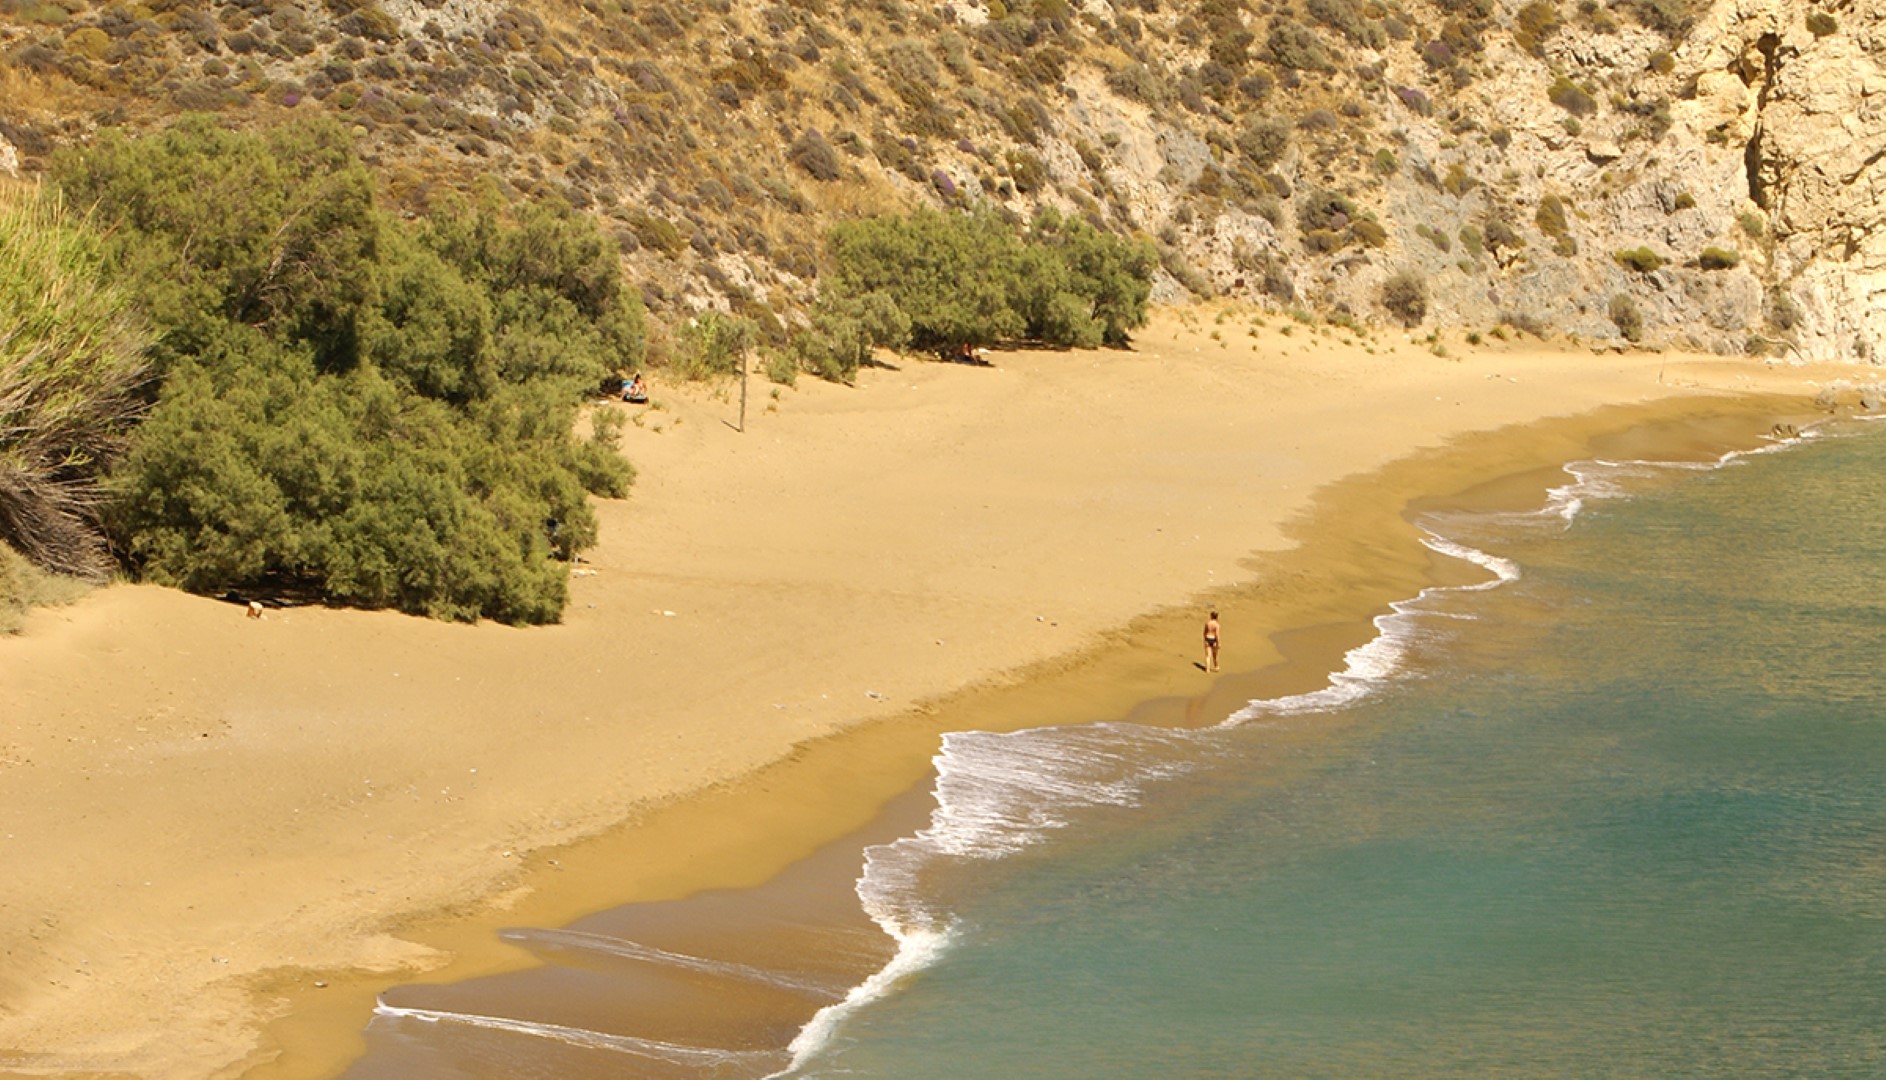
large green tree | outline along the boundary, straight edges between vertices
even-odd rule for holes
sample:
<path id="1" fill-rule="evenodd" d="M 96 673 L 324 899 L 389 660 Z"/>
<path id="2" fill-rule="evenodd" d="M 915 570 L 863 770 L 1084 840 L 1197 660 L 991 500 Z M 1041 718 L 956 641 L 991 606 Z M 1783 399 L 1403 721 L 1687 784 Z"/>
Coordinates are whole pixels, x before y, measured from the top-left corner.
<path id="1" fill-rule="evenodd" d="M 963 211 L 922 210 L 908 216 L 870 218 L 840 224 L 831 231 L 828 246 L 833 266 L 807 330 L 796 343 L 803 364 L 826 377 L 849 378 L 873 346 L 946 352 L 1008 340 L 1024 340 L 1059 346 L 1126 345 L 1132 329 L 1144 324 L 1156 254 L 1149 241 L 1124 239 L 1101 231 L 1083 219 L 1046 210 L 1020 229 L 986 206 Z"/>
<path id="2" fill-rule="evenodd" d="M 623 285 L 614 248 L 588 220 L 557 204 L 509 204 L 493 191 L 445 205 L 421 222 L 407 224 L 376 208 L 373 186 L 340 127 L 319 120 L 255 136 L 194 117 L 161 134 L 137 140 L 110 134 L 55 161 L 55 176 L 72 198 L 85 200 L 111 234 L 110 262 L 149 298 L 162 381 L 154 406 L 114 477 L 115 495 L 106 518 L 114 541 L 135 573 L 201 592 L 272 590 L 449 618 L 539 622 L 556 620 L 566 598 L 566 560 L 596 539 L 587 493 L 623 494 L 630 471 L 610 446 L 572 440 L 574 409 L 605 374 L 638 362 L 643 330 L 639 299 Z"/>

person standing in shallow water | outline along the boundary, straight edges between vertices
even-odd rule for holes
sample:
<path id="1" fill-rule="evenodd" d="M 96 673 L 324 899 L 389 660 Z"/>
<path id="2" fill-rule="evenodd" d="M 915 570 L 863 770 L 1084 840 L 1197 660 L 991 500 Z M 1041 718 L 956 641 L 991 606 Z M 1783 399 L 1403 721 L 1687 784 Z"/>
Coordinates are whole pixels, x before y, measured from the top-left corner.
<path id="1" fill-rule="evenodd" d="M 1203 629 L 1205 660 L 1205 667 L 1208 672 L 1215 672 L 1219 670 L 1219 641 L 1220 629 L 1218 613 L 1214 610 L 1209 613 Z"/>

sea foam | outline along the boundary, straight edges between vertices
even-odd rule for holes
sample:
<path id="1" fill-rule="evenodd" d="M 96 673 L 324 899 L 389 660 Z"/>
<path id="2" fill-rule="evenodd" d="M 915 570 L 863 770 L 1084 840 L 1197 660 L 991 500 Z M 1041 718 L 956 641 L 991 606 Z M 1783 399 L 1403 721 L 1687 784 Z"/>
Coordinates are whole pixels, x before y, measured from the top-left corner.
<path id="1" fill-rule="evenodd" d="M 1223 730 L 1270 718 L 1332 711 L 1348 707 L 1404 674 L 1409 651 L 1424 637 L 1423 620 L 1467 617 L 1436 608 L 1437 598 L 1498 588 L 1521 578 L 1519 565 L 1444 534 L 1438 517 L 1423 523 L 1425 546 L 1439 554 L 1471 563 L 1489 572 L 1486 580 L 1468 585 L 1431 587 L 1374 618 L 1375 636 L 1344 654 L 1344 665 L 1323 689 L 1247 703 L 1215 728 L 1202 731 L 1154 729 L 1118 722 L 1002 733 L 973 731 L 946 734 L 936 758 L 935 808 L 928 827 L 909 837 L 867 849 L 857 891 L 865 910 L 898 944 L 893 959 L 839 1002 L 820 1011 L 790 1044 L 791 1064 L 774 1077 L 796 1075 L 832 1045 L 846 1016 L 889 993 L 902 979 L 935 963 L 949 948 L 958 931 L 954 916 L 927 903 L 921 880 L 925 869 L 940 859 L 995 859 L 1018 852 L 1070 824 L 1084 807 L 1136 805 L 1147 783 L 1186 771 L 1187 749 Z M 1541 509 L 1517 515 L 1472 515 L 1486 523 L 1552 522 L 1567 528 L 1591 502 L 1630 496 L 1634 481 L 1671 469 L 1703 471 L 1724 467 L 1745 456 L 1773 452 L 1816 434 L 1805 432 L 1705 462 L 1577 461 L 1563 467 L 1571 482 L 1551 488 Z"/>
<path id="2" fill-rule="evenodd" d="M 375 1019 L 409 1020 L 433 1024 L 448 1024 L 533 1037 L 583 1049 L 615 1052 L 673 1065 L 697 1069 L 709 1069 L 735 1066 L 750 1069 L 761 1067 L 779 1056 L 772 1051 L 747 1051 L 694 1047 L 643 1038 L 595 1032 L 586 1029 L 486 1015 L 390 1006 L 383 1001 L 376 1004 Z"/>
<path id="3" fill-rule="evenodd" d="M 581 931 L 520 928 L 500 932 L 500 939 L 528 945 L 536 944 L 557 948 L 597 953 L 648 964 L 696 972 L 718 977 L 768 985 L 784 990 L 822 997 L 839 998 L 841 990 L 754 966 L 678 953 L 624 939 Z"/>

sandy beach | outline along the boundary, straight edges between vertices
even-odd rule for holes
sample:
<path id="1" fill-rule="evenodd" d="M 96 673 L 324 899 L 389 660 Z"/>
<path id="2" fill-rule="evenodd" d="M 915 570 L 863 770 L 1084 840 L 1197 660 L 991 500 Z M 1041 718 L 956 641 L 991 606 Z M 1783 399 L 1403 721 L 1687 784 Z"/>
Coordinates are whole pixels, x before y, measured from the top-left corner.
<path id="1" fill-rule="evenodd" d="M 1130 351 L 994 353 L 989 368 L 892 358 L 848 388 L 804 380 L 793 390 L 754 380 L 742 433 L 736 391 L 654 385 L 654 406 L 634 409 L 621 445 L 640 473 L 631 498 L 601 505 L 602 541 L 576 569 L 564 624 L 540 629 L 449 625 L 388 613 L 285 608 L 251 621 L 238 606 L 148 586 L 114 586 L 32 618 L 0 647 L 0 1074 L 23 1076 L 327 1076 L 346 1062 L 380 988 L 422 974 L 457 976 L 518 962 L 490 929 L 527 918 L 549 925 L 611 904 L 763 882 L 798 856 L 846 833 L 921 776 L 940 729 L 1045 721 L 1135 705 L 1160 722 L 1181 722 L 1253 692 L 1310 678 L 1366 629 L 1367 615 L 1427 576 L 1466 573 L 1421 549 L 1402 512 L 1421 496 L 1501 498 L 1500 480 L 1543 472 L 1629 430 L 1673 453 L 1753 444 L 1828 381 L 1876 372 L 1496 342 L 1435 352 L 1396 333 L 1371 338 L 1209 309 L 1159 313 Z M 1225 608 L 1224 677 L 1194 667 L 1204 604 Z"/>

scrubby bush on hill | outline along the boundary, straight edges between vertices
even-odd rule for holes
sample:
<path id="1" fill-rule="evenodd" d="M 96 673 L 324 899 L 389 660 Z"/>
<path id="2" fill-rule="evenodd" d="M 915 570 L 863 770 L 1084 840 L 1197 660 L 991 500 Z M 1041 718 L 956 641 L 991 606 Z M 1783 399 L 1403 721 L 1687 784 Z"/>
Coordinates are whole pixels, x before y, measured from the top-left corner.
<path id="1" fill-rule="evenodd" d="M 1418 326 L 1426 316 L 1429 304 L 1429 296 L 1426 281 L 1418 274 L 1406 269 L 1393 275 L 1384 282 L 1381 292 L 1381 304 L 1406 327 Z"/>
<path id="2" fill-rule="evenodd" d="M 922 211 L 907 217 L 879 217 L 840 224 L 831 231 L 830 246 L 834 266 L 819 308 L 830 317 L 823 326 L 815 317 L 815 332 L 833 335 L 848 351 L 856 348 L 857 336 L 836 333 L 841 324 L 901 338 L 871 335 L 871 344 L 939 351 L 1018 338 L 1067 347 L 1126 343 L 1129 331 L 1144 323 L 1156 253 L 1146 241 L 1129 241 L 1101 232 L 1081 218 L 1064 218 L 1050 209 L 1038 216 L 1024 236 L 990 210 L 980 208 L 965 212 Z M 813 369 L 856 367 L 849 359 L 830 364 L 814 361 Z"/>
<path id="3" fill-rule="evenodd" d="M 66 216 L 57 197 L 38 189 L 0 181 L 0 538 L 48 570 L 97 578 L 111 568 L 99 515 L 102 479 L 144 404 L 139 392 L 146 377 L 145 351 L 150 335 L 132 310 L 128 293 L 105 283 L 100 241 L 88 228 Z"/>
<path id="4" fill-rule="evenodd" d="M 611 447 L 571 439 L 574 406 L 607 375 L 639 362 L 643 340 L 639 300 L 623 286 L 613 246 L 587 220 L 549 202 L 511 208 L 493 193 L 473 205 L 452 202 L 421 222 L 404 226 L 376 208 L 371 184 L 338 125 L 310 123 L 258 135 L 232 133 L 198 118 L 141 141 L 111 135 L 55 161 L 58 183 L 111 230 L 109 260 L 148 302 L 163 386 L 114 478 L 116 494 L 106 516 L 113 542 L 136 573 L 196 591 L 271 590 L 449 618 L 541 622 L 558 619 L 565 597 L 565 561 L 596 538 L 586 492 L 622 494 L 630 473 Z"/>
<path id="5" fill-rule="evenodd" d="M 1628 295 L 1620 293 L 1614 295 L 1609 302 L 1608 313 L 1612 322 L 1627 340 L 1638 343 L 1643 337 L 1644 321 L 1641 313 L 1634 301 Z"/>
<path id="6" fill-rule="evenodd" d="M 1644 274 L 1652 273 L 1664 266 L 1665 260 L 1653 250 L 1644 245 L 1633 249 L 1623 249 L 1614 253 L 1614 260 L 1625 269 Z"/>

